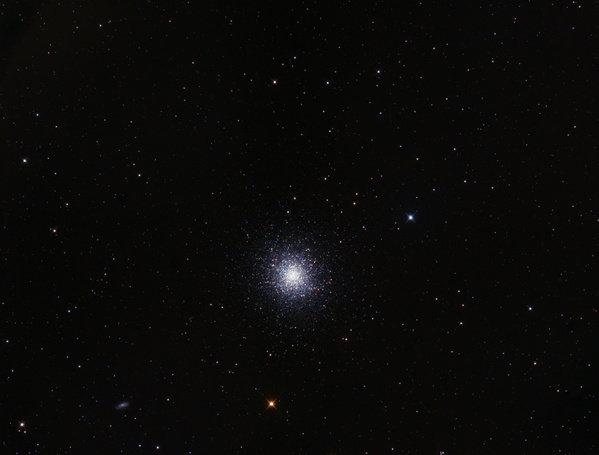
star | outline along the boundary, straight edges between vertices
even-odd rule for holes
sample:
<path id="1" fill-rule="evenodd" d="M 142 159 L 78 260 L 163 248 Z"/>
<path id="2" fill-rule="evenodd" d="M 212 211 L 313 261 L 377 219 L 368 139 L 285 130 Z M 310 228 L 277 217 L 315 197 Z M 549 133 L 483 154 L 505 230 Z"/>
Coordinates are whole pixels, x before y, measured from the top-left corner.
<path id="1" fill-rule="evenodd" d="M 411 222 L 415 223 L 415 216 L 418 211 L 417 209 L 415 212 L 409 213 L 406 212 L 406 223 Z"/>
<path id="2" fill-rule="evenodd" d="M 275 408 L 275 401 L 268 401 L 268 407 L 270 408 L 272 408 L 270 407 Z"/>

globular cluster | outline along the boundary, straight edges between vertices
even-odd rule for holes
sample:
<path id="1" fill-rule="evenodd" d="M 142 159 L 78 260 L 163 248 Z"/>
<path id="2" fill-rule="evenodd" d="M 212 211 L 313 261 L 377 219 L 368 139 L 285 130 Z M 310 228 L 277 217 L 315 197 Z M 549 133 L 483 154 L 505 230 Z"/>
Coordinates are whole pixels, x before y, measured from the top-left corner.
<path id="1" fill-rule="evenodd" d="M 245 255 L 243 263 L 241 267 L 247 305 L 259 314 L 264 321 L 278 320 L 286 325 L 303 326 L 316 323 L 323 318 L 329 319 L 334 308 L 335 297 L 341 289 L 340 285 L 344 271 L 335 269 L 335 264 L 339 262 L 339 254 L 332 254 L 332 245 L 325 236 L 315 236 L 299 235 L 299 229 L 293 234 L 279 233 L 268 235 L 266 239 L 251 247 L 253 254 Z"/>

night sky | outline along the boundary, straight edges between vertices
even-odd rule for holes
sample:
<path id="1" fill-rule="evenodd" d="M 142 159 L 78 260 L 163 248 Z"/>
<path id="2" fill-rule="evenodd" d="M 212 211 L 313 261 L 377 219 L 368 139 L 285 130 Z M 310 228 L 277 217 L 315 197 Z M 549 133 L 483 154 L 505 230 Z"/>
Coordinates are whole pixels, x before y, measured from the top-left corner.
<path id="1" fill-rule="evenodd" d="M 0 453 L 5 454 L 189 454 L 599 454 L 599 179 L 599 5 L 584 1 L 446 2 L 300 2 L 23 1 L 0 4 Z"/>

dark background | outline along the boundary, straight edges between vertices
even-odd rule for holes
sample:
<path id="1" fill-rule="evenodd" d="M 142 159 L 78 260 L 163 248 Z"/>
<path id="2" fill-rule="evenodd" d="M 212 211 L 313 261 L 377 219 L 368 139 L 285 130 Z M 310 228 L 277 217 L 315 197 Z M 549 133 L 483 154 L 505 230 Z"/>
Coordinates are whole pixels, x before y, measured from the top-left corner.
<path id="1" fill-rule="evenodd" d="M 599 454 L 597 268 L 599 216 L 597 182 L 599 15 L 595 2 L 480 2 L 468 5 L 446 2 L 181 2 L 108 0 L 100 2 L 6 2 L 0 6 L 0 173 L 1 183 L 0 451 L 9 454 L 222 454 L 241 453 L 320 454 Z M 322 290 L 294 300 L 278 294 L 264 281 L 267 261 L 285 257 L 284 249 L 307 248 L 322 272 L 311 279 Z"/>

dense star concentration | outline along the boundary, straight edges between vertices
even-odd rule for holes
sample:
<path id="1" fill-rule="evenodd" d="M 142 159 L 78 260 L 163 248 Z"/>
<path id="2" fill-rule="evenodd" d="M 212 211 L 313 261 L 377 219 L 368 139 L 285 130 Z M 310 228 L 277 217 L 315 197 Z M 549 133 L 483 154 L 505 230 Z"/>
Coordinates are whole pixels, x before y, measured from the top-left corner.
<path id="1" fill-rule="evenodd" d="M 448 2 L 444 1 L 339 1 L 247 2 L 138 0 L 64 1 L 21 0 L 0 3 L 0 453 L 13 455 L 432 454 L 586 455 L 599 453 L 599 167 L 599 4 L 587 1 Z"/>
<path id="2" fill-rule="evenodd" d="M 245 243 L 240 258 L 237 275 L 233 282 L 240 284 L 248 309 L 257 312 L 257 318 L 280 335 L 288 335 L 291 328 L 293 336 L 309 333 L 314 340 L 314 332 L 332 328 L 331 324 L 345 313 L 343 292 L 348 290 L 344 275 L 348 275 L 349 270 L 343 259 L 345 254 L 339 246 L 339 240 L 329 231 L 320 232 L 313 224 L 290 226 L 289 218 L 287 223 L 276 223 L 256 231 L 256 236 L 260 241 Z M 285 229 L 273 229 L 277 225 L 283 225 Z M 300 214 L 300 219 L 306 215 Z"/>
<path id="3" fill-rule="evenodd" d="M 280 260 L 274 260 L 271 266 L 276 277 L 273 283 L 277 289 L 290 299 L 305 297 L 310 291 L 314 290 L 310 282 L 310 275 L 313 264 L 302 258 L 301 253 L 298 255 L 292 255 L 288 258 L 284 258 Z"/>

